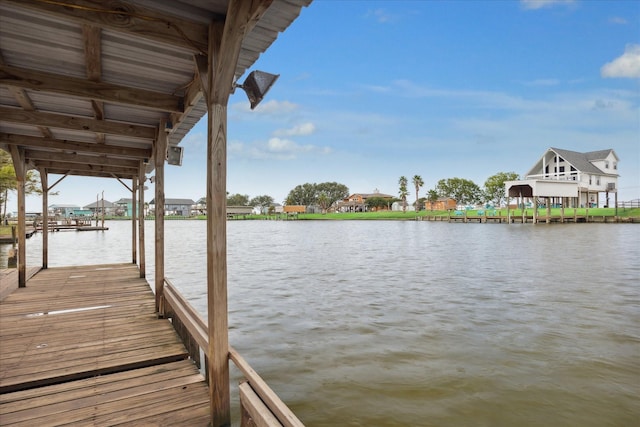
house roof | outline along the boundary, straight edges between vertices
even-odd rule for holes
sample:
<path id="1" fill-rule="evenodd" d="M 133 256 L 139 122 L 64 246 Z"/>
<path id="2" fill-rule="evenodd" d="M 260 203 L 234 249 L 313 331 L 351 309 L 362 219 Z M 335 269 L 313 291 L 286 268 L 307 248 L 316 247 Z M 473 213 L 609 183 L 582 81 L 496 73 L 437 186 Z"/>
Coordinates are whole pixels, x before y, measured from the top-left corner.
<path id="1" fill-rule="evenodd" d="M 48 206 L 49 209 L 70 209 L 68 208 L 76 209 L 80 209 L 80 206 L 75 205 L 59 204 L 53 204 Z"/>
<path id="2" fill-rule="evenodd" d="M 22 154 L 28 167 L 55 174 L 126 178 L 137 177 L 142 169 L 148 174 L 154 167 L 152 148 L 160 132 L 166 132 L 169 146 L 176 146 L 207 111 L 200 78 L 203 57 L 208 53 L 210 23 L 227 21 L 228 0 L 117 0 L 106 2 L 87 0 L 2 0 L 0 4 L 0 148 Z M 249 25 L 236 28 L 232 25 L 224 26 L 223 34 L 241 42 L 237 64 L 220 64 L 218 70 L 236 80 L 242 76 L 312 0 L 274 0 L 254 4 Z"/>
<path id="3" fill-rule="evenodd" d="M 84 206 L 84 208 L 102 208 L 103 206 L 106 208 L 110 208 L 115 206 L 115 204 L 109 201 L 105 200 L 100 200 L 91 203 Z"/>
<path id="4" fill-rule="evenodd" d="M 555 153 L 579 171 L 583 173 L 605 175 L 609 175 L 591 163 L 594 161 L 601 160 L 607 158 L 612 152 L 617 161 L 618 157 L 612 149 L 601 150 L 589 152 L 579 152 L 556 148 L 550 147 L 545 153 L 531 169 L 526 175 L 531 175 L 535 173 L 535 171 L 541 169 L 542 165 L 542 159 L 550 152 Z"/>
<path id="5" fill-rule="evenodd" d="M 165 198 L 165 206 L 168 205 L 195 205 L 196 203 L 191 199 L 169 198 Z M 155 205 L 155 199 L 153 199 L 148 203 L 151 205 Z"/>
<path id="6" fill-rule="evenodd" d="M 389 195 L 381 193 L 354 193 L 347 198 L 350 198 L 357 195 L 358 195 L 365 199 L 373 197 L 388 198 L 394 198 L 394 196 Z"/>

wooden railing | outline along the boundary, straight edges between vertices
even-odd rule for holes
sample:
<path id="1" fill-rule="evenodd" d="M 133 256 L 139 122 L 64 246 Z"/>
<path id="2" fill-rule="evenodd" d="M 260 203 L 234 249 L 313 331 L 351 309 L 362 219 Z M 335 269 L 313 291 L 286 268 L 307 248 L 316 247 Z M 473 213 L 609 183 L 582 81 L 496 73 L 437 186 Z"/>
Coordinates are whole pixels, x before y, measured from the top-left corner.
<path id="1" fill-rule="evenodd" d="M 229 358 L 244 375 L 244 379 L 239 387 L 241 415 L 241 426 L 265 426 L 304 427 L 304 425 L 277 395 L 234 348 L 229 346 Z M 169 280 L 165 279 L 164 294 L 164 301 L 165 317 L 170 318 L 175 330 L 181 338 L 194 362 L 200 369 L 203 355 L 205 362 L 205 372 L 207 368 L 206 357 L 206 350 L 208 346 L 208 325 L 201 316 L 175 288 Z"/>

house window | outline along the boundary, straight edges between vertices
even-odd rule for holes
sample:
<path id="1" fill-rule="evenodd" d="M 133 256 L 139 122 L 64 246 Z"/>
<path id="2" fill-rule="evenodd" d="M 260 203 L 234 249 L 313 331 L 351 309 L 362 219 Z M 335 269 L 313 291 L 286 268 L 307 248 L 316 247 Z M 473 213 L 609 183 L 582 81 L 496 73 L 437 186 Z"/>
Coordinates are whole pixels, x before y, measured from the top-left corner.
<path id="1" fill-rule="evenodd" d="M 575 168 L 576 167 L 571 166 L 570 169 L 572 172 L 577 171 Z"/>
<path id="2" fill-rule="evenodd" d="M 616 170 L 617 170 L 617 163 L 615 162 L 613 162 L 613 169 Z"/>
<path id="3" fill-rule="evenodd" d="M 600 184 L 600 177 L 597 177 L 596 184 L 597 185 L 599 186 Z"/>
<path id="4" fill-rule="evenodd" d="M 607 161 L 605 161 L 605 168 L 608 169 L 609 169 L 609 162 Z"/>
<path id="5" fill-rule="evenodd" d="M 564 162 L 564 159 L 561 157 L 559 157 L 558 160 L 559 164 L 561 162 Z"/>
<path id="6" fill-rule="evenodd" d="M 565 168 L 564 166 L 560 166 L 559 169 L 561 173 L 564 173 L 565 172 Z"/>
<path id="7" fill-rule="evenodd" d="M 592 185 L 592 178 L 593 177 L 589 176 L 589 185 Z"/>

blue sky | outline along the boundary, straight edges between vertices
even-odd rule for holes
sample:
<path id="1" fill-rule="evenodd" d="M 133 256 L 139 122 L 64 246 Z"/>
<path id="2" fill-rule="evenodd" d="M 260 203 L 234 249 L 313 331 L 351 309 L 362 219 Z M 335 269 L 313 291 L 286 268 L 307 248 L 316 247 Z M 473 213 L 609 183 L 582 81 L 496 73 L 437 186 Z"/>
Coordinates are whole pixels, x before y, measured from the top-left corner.
<path id="1" fill-rule="evenodd" d="M 550 146 L 581 152 L 613 148 L 619 156 L 619 200 L 640 199 L 640 1 L 550 0 L 510 1 L 359 1 L 315 0 L 258 60 L 253 68 L 281 75 L 264 100 L 253 112 L 241 89 L 230 98 L 228 114 L 228 192 L 254 196 L 269 195 L 280 204 L 297 184 L 333 181 L 346 185 L 352 193 L 379 192 L 398 195 L 398 177 L 420 175 L 425 183 L 422 194 L 434 187 L 438 180 L 455 177 L 470 179 L 481 187 L 488 177 L 501 171 L 525 174 Z M 206 194 L 206 123 L 202 120 L 185 139 L 183 166 L 166 166 L 166 198 L 199 198 Z M 118 181 L 69 177 L 55 188 L 61 194 L 50 198 L 50 204 L 89 204 L 104 189 L 107 201 L 131 196 Z M 40 210 L 40 199 L 29 197 L 26 210 Z"/>

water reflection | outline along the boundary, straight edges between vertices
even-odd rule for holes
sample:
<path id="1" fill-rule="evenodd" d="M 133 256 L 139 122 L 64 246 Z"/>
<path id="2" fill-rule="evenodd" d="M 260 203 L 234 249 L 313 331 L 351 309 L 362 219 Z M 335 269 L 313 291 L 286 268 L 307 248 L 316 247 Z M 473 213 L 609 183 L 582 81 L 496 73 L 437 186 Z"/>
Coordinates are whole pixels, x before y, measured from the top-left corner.
<path id="1" fill-rule="evenodd" d="M 615 224 L 518 225 L 411 222 L 302 222 L 233 221 L 228 223 L 228 271 L 230 341 L 308 426 L 540 426 L 631 426 L 640 419 L 640 288 L 640 229 L 635 225 Z M 206 314 L 206 224 L 202 221 L 167 222 L 165 273 L 201 313 Z M 111 222 L 105 233 L 55 233 L 50 236 L 49 266 L 131 261 L 130 223 Z M 153 223 L 147 223 L 147 279 L 153 284 Z M 28 262 L 40 264 L 39 235 L 28 240 Z"/>

